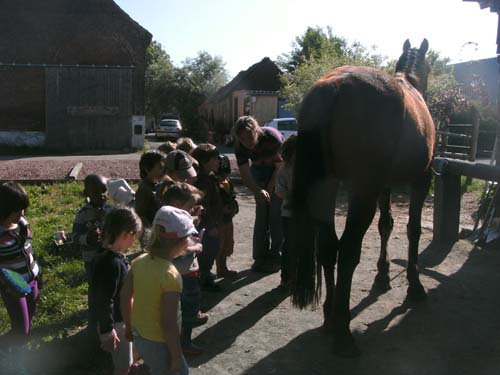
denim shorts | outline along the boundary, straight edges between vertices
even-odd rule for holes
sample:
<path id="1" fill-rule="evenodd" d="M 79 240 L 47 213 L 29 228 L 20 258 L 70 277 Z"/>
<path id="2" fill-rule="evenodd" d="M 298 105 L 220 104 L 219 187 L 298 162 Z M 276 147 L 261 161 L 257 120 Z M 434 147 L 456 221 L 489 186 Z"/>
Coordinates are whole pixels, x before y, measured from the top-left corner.
<path id="1" fill-rule="evenodd" d="M 183 369 L 179 372 L 173 372 L 169 371 L 170 363 L 170 354 L 165 343 L 149 340 L 142 337 L 136 332 L 134 332 L 134 341 L 135 347 L 138 353 L 143 359 L 145 364 L 149 367 L 151 375 L 189 375 L 189 368 L 183 354 L 181 354 L 183 363 Z"/>

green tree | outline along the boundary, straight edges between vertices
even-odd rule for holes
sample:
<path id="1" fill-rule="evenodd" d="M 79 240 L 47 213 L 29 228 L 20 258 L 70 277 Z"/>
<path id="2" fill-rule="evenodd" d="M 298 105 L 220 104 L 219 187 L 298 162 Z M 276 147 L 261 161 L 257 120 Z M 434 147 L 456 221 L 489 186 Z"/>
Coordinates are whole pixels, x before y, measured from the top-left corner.
<path id="1" fill-rule="evenodd" d="M 186 59 L 183 63 L 182 67 L 176 69 L 175 75 L 177 88 L 176 93 L 176 106 L 181 116 L 183 122 L 192 136 L 199 139 L 205 139 L 207 129 L 201 129 L 201 123 L 199 116 L 198 109 L 205 99 L 214 94 L 217 90 L 228 82 L 228 75 L 224 62 L 220 56 L 211 56 L 207 51 L 200 51 L 196 57 Z"/>
<path id="2" fill-rule="evenodd" d="M 174 101 L 175 95 L 175 68 L 171 61 L 169 56 L 159 42 L 153 41 L 149 47 L 146 54 L 145 89 L 145 96 L 146 114 L 156 119 L 158 119 L 162 113 L 172 112 L 176 110 Z"/>
<path id="3" fill-rule="evenodd" d="M 308 27 L 303 35 L 296 37 L 294 42 L 292 44 L 292 50 L 288 53 L 282 54 L 277 60 L 278 65 L 285 71 L 292 72 L 302 63 L 311 59 L 318 59 L 326 54 L 338 56 L 342 56 L 345 52 L 347 42 L 344 38 L 338 37 L 334 35 L 330 26 L 327 26 L 326 33 L 321 27 L 318 26 L 314 27 Z"/>
<path id="4" fill-rule="evenodd" d="M 428 88 L 426 98 L 427 104 L 436 126 L 439 127 L 448 123 L 453 113 L 469 110 L 469 104 L 463 93 L 459 84 L 455 79 L 453 73 L 453 67 L 449 64 L 450 58 L 440 56 L 439 52 L 430 49 L 427 55 L 428 62 L 431 66 L 431 73 L 429 77 Z"/>
<path id="5" fill-rule="evenodd" d="M 344 39 L 333 35 L 331 28 L 327 28 L 327 33 L 323 32 L 319 27 L 313 28 L 309 27 L 301 37 L 297 37 L 291 53 L 282 55 L 279 65 L 286 70 L 281 76 L 281 96 L 287 100 L 287 109 L 297 113 L 300 107 L 303 97 L 313 83 L 332 69 L 345 65 L 360 65 L 376 67 L 380 67 L 385 60 L 384 56 L 378 54 L 375 47 L 368 48 L 357 42 L 349 43 Z"/>
<path id="6" fill-rule="evenodd" d="M 147 51 L 146 58 L 145 91 L 146 113 L 156 119 L 163 113 L 174 113 L 179 115 L 185 128 L 195 136 L 200 136 L 195 132 L 199 126 L 198 109 L 205 99 L 213 94 L 228 81 L 228 75 L 224 62 L 220 56 L 212 56 L 204 51 L 199 52 L 196 57 L 185 59 L 180 67 L 176 67 L 171 61 L 169 56 L 160 43 L 153 41 Z"/>

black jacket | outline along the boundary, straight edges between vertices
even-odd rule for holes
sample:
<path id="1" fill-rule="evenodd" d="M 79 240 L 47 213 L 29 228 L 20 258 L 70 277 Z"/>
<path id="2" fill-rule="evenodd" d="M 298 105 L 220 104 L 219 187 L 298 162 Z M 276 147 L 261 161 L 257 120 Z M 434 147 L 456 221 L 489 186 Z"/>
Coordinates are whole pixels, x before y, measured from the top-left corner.
<path id="1" fill-rule="evenodd" d="M 91 279 L 89 305 L 89 309 L 92 315 L 98 322 L 101 334 L 110 332 L 113 328 L 114 323 L 123 321 L 120 309 L 120 292 L 129 269 L 129 262 L 124 256 L 109 250 L 105 250 L 102 254 L 98 255 L 94 260 L 94 271 Z"/>

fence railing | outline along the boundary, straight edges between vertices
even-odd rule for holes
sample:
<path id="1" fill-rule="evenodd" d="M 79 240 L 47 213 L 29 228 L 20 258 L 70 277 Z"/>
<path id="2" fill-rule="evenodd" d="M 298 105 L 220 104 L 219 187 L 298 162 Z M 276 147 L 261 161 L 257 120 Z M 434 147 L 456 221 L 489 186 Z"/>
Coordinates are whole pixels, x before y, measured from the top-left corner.
<path id="1" fill-rule="evenodd" d="M 464 160 L 475 161 L 476 157 L 479 132 L 479 118 L 471 124 L 447 124 L 442 126 L 436 131 L 437 135 L 435 154 L 437 156 Z"/>

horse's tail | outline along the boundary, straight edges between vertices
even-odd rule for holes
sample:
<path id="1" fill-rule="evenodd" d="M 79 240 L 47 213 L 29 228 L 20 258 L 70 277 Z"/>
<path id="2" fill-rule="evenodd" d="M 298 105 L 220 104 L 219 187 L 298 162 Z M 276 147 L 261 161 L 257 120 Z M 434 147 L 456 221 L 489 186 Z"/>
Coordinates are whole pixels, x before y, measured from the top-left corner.
<path id="1" fill-rule="evenodd" d="M 292 189 L 293 235 L 291 247 L 292 268 L 292 303 L 299 308 L 303 308 L 310 304 L 317 304 L 321 296 L 321 266 L 317 260 L 318 256 L 316 242 L 318 224 L 313 215 L 313 211 L 318 208 L 312 202 L 319 199 L 314 196 L 316 187 L 325 182 L 328 176 L 327 164 L 331 155 L 327 139 L 328 131 L 332 123 L 332 116 L 336 93 L 336 86 L 332 84 L 315 85 L 303 100 L 298 119 L 299 126 Z"/>

